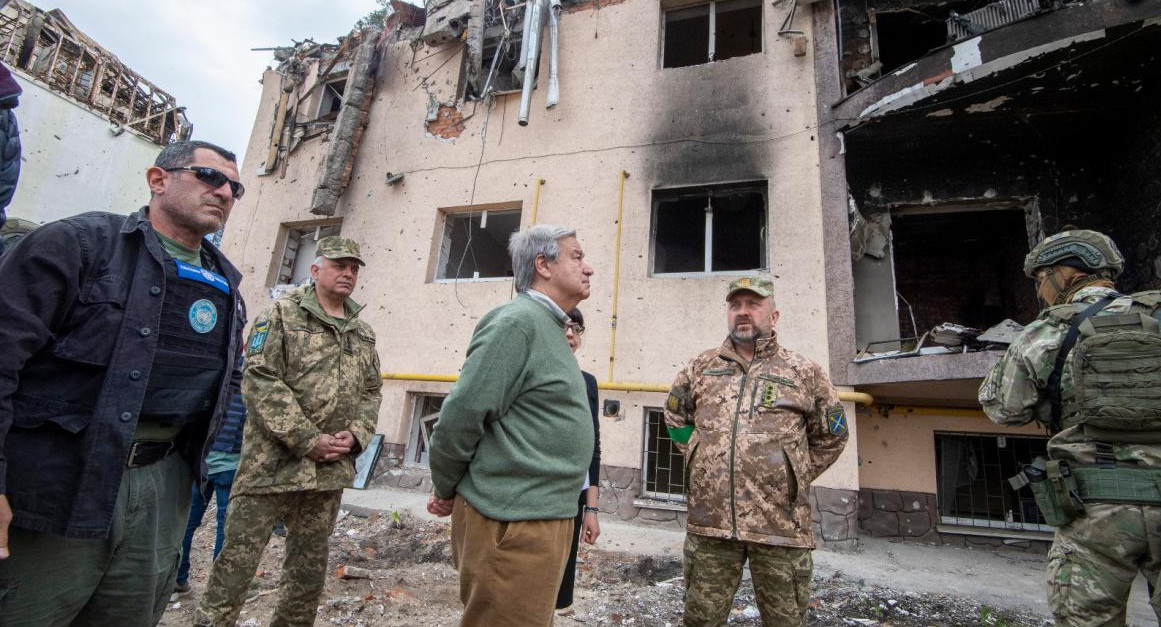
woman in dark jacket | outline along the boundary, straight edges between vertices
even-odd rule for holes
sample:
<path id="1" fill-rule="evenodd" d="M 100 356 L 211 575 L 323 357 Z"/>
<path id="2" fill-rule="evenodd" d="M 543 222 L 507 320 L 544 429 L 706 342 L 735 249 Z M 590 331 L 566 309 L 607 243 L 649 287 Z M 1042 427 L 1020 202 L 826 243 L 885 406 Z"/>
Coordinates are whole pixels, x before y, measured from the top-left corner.
<path id="1" fill-rule="evenodd" d="M 563 609 L 572 605 L 579 540 L 583 538 L 586 543 L 593 545 L 600 534 L 600 528 L 598 519 L 599 507 L 600 437 L 598 417 L 598 389 L 595 377 L 589 373 L 581 371 L 585 381 L 594 430 L 594 446 L 592 460 L 578 500 L 578 513 L 574 527 L 574 536 L 568 560 L 556 601 L 556 609 Z M 584 319 L 580 311 L 574 307 L 568 314 L 572 322 L 566 326 L 566 337 L 570 347 L 574 353 L 579 349 L 584 328 Z"/>

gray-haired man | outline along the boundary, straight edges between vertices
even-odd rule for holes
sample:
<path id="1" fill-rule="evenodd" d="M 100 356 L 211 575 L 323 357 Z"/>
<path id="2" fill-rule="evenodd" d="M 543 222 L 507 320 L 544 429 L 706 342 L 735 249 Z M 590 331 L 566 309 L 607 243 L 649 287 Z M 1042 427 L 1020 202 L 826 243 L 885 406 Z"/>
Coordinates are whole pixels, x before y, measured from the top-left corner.
<path id="1" fill-rule="evenodd" d="M 569 552 L 577 497 L 593 452 L 594 435 L 584 380 L 565 338 L 566 312 L 590 295 L 589 278 L 593 273 L 572 229 L 543 225 L 513 235 L 509 243 L 517 297 L 486 314 L 475 330 L 459 380 L 444 403 L 431 440 L 430 465 L 435 491 L 427 506 L 434 515 L 452 515 L 453 559 L 461 576 L 461 599 L 465 607 L 461 625 L 550 626 L 557 592 Z"/>

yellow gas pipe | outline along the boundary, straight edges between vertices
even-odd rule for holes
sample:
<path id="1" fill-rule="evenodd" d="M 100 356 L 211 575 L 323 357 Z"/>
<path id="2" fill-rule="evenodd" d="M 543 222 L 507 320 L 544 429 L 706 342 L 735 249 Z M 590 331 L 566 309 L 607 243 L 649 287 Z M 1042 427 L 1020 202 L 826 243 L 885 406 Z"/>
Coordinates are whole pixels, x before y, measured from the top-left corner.
<path id="1" fill-rule="evenodd" d="M 630 175 L 622 169 L 619 176 L 618 211 L 617 225 L 615 241 L 615 256 L 611 318 L 611 327 L 610 350 L 608 370 L 608 382 L 612 382 L 614 378 L 614 371 L 618 305 L 619 293 L 619 278 L 623 208 L 623 198 L 625 181 Z"/>
<path id="2" fill-rule="evenodd" d="M 531 219 L 531 225 L 536 225 L 537 220 L 540 192 L 542 186 L 546 183 L 546 179 L 537 179 L 535 190 L 534 200 Z"/>

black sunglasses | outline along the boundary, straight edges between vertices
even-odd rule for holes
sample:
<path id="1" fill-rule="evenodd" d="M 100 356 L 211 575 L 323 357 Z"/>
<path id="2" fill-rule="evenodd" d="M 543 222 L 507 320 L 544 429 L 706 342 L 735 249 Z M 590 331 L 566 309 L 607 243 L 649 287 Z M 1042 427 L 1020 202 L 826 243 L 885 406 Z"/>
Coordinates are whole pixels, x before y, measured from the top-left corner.
<path id="1" fill-rule="evenodd" d="M 578 336 L 582 335 L 585 331 L 584 325 L 576 322 L 570 322 L 566 324 L 567 330 L 571 330 L 574 334 Z"/>
<path id="2" fill-rule="evenodd" d="M 193 172 L 198 180 L 216 189 L 224 184 L 228 183 L 234 200 L 240 200 L 245 192 L 244 186 L 238 181 L 232 180 L 224 173 L 216 169 L 204 166 L 186 166 L 182 167 L 166 168 L 165 171 L 170 172 L 187 170 Z"/>

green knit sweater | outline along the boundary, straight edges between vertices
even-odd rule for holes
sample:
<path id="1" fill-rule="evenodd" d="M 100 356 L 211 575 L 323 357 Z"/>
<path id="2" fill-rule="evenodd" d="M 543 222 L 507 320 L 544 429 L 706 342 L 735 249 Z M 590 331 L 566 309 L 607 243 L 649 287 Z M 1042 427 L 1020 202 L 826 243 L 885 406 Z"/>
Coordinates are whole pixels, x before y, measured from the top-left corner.
<path id="1" fill-rule="evenodd" d="M 594 435 L 583 376 L 565 338 L 563 323 L 543 306 L 523 293 L 483 316 L 474 333 L 460 377 L 443 404 L 431 440 L 429 460 L 436 496 L 447 499 L 459 493 L 486 517 L 507 521 L 573 518 L 577 512 L 577 498 L 593 453 Z"/>

